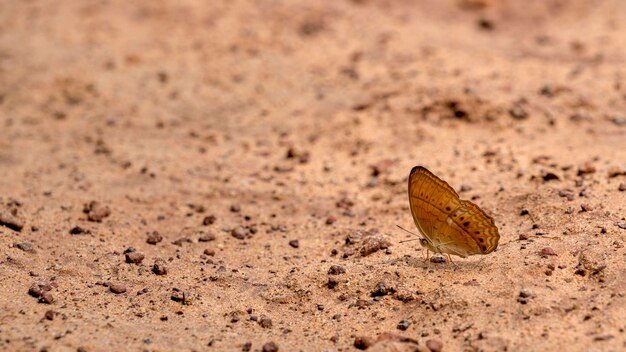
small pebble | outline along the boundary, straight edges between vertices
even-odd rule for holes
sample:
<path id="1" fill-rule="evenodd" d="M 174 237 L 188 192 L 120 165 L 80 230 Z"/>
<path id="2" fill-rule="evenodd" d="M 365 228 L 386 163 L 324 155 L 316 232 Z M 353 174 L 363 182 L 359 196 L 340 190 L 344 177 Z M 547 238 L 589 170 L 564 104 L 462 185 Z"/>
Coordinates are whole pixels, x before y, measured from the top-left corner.
<path id="1" fill-rule="evenodd" d="M 86 213 L 89 221 L 100 222 L 105 218 L 109 216 L 111 212 L 108 206 L 104 205 L 97 201 L 92 201 L 84 205 L 83 213 Z"/>
<path id="2" fill-rule="evenodd" d="M 608 173 L 608 177 L 611 178 L 616 177 L 622 175 L 626 175 L 626 170 L 618 166 L 613 166 L 609 168 Z"/>
<path id="3" fill-rule="evenodd" d="M 207 215 L 209 216 L 205 216 L 203 220 L 203 225 L 207 226 L 210 225 L 214 224 L 216 221 L 216 216 L 212 215 Z"/>
<path id="4" fill-rule="evenodd" d="M 289 240 L 289 245 L 294 248 L 299 248 L 299 241 L 297 240 L 291 240 L 290 242 Z"/>
<path id="5" fill-rule="evenodd" d="M 242 346 L 242 352 L 249 352 L 251 350 L 252 344 L 251 342 L 245 342 Z"/>
<path id="6" fill-rule="evenodd" d="M 247 232 L 245 228 L 241 226 L 240 226 L 233 228 L 231 231 L 231 236 L 235 238 L 240 240 L 244 240 Z"/>
<path id="7" fill-rule="evenodd" d="M 279 349 L 275 342 L 268 342 L 263 345 L 262 350 L 264 352 L 275 352 L 279 351 Z"/>
<path id="8" fill-rule="evenodd" d="M 39 302 L 42 303 L 50 304 L 53 303 L 54 299 L 53 295 L 48 291 L 44 291 L 39 298 Z"/>
<path id="9" fill-rule="evenodd" d="M 380 281 L 370 293 L 372 297 L 383 296 L 390 294 L 395 292 L 395 288 L 392 287 L 388 285 L 383 281 Z"/>
<path id="10" fill-rule="evenodd" d="M 133 252 L 135 251 L 128 253 L 125 254 L 126 262 L 129 263 L 138 264 L 142 262 L 145 257 L 144 254 L 137 252 Z"/>
<path id="11" fill-rule="evenodd" d="M 78 226 L 74 226 L 71 230 L 70 228 L 70 234 L 74 235 L 89 234 L 90 232 L 91 231 L 82 228 Z"/>
<path id="12" fill-rule="evenodd" d="M 326 220 L 326 224 L 329 225 L 331 225 L 335 223 L 337 219 L 333 216 L 329 216 Z"/>
<path id="13" fill-rule="evenodd" d="M 163 240 L 162 234 L 161 236 L 160 233 L 156 231 L 152 231 L 154 232 L 148 233 L 148 237 L 146 241 L 149 244 L 155 245 Z"/>
<path id="14" fill-rule="evenodd" d="M 271 328 L 272 326 L 272 321 L 269 317 L 265 316 L 262 316 L 258 321 L 258 323 L 261 327 L 266 328 Z"/>
<path id="15" fill-rule="evenodd" d="M 197 239 L 201 242 L 208 242 L 213 241 L 217 238 L 216 237 L 213 233 L 204 233 L 200 235 L 201 236 Z"/>
<path id="16" fill-rule="evenodd" d="M 233 204 L 232 206 L 231 204 L 230 211 L 236 213 L 237 213 L 241 211 L 241 208 L 239 204 Z"/>
<path id="17" fill-rule="evenodd" d="M 346 273 L 346 271 L 344 267 L 339 265 L 332 265 L 329 269 L 328 274 L 333 275 L 337 275 Z"/>
<path id="18" fill-rule="evenodd" d="M 167 273 L 167 269 L 162 260 L 156 260 L 154 264 L 152 270 L 156 275 L 166 275 Z"/>
<path id="19" fill-rule="evenodd" d="M 596 172 L 596 168 L 590 163 L 588 162 L 578 167 L 578 175 L 581 176 L 579 175 L 591 174 Z"/>
<path id="20" fill-rule="evenodd" d="M 2 211 L 1 213 L 0 211 L 0 226 L 4 226 L 15 231 L 20 232 L 24 226 L 24 223 L 10 212 L 6 211 Z"/>
<path id="21" fill-rule="evenodd" d="M 621 182 L 618 188 L 618 190 L 622 192 L 626 191 L 626 182 L 622 182 L 622 184 Z"/>
<path id="22" fill-rule="evenodd" d="M 203 253 L 206 255 L 210 256 L 214 256 L 215 254 L 215 250 L 207 248 L 208 249 L 205 249 Z"/>
<path id="23" fill-rule="evenodd" d="M 52 310 L 49 310 L 45 312 L 44 317 L 46 319 L 52 321 L 58 313 Z"/>
<path id="24" fill-rule="evenodd" d="M 24 242 L 20 243 L 15 243 L 14 246 L 15 247 L 23 251 L 28 252 L 34 252 L 34 248 L 33 247 L 30 243 Z"/>
<path id="25" fill-rule="evenodd" d="M 126 287 L 123 285 L 114 283 L 109 285 L 109 289 L 112 293 L 119 294 L 126 292 Z"/>
<path id="26" fill-rule="evenodd" d="M 593 209 L 594 208 L 590 205 L 586 203 L 582 203 L 584 204 L 581 204 L 581 211 L 586 212 L 592 211 Z"/>
<path id="27" fill-rule="evenodd" d="M 546 258 L 549 256 L 557 256 L 556 252 L 550 247 L 544 247 L 540 252 L 540 256 Z"/>
<path id="28" fill-rule="evenodd" d="M 372 346 L 374 342 L 371 338 L 363 336 L 359 336 L 361 337 L 356 337 L 354 341 L 354 347 L 361 350 L 365 350 Z"/>
<path id="29" fill-rule="evenodd" d="M 462 184 L 460 187 L 460 192 L 467 192 L 472 190 L 472 187 L 470 185 L 466 184 Z"/>
<path id="30" fill-rule="evenodd" d="M 529 236 L 526 234 L 520 234 L 518 238 L 520 240 L 528 240 Z"/>
<path id="31" fill-rule="evenodd" d="M 426 341 L 426 347 L 432 352 L 439 352 L 443 350 L 443 344 L 440 340 L 434 339 L 430 339 Z"/>
<path id="32" fill-rule="evenodd" d="M 411 323 L 409 320 L 403 320 L 398 323 L 397 328 L 398 329 L 402 331 L 404 331 L 408 329 L 410 327 Z"/>

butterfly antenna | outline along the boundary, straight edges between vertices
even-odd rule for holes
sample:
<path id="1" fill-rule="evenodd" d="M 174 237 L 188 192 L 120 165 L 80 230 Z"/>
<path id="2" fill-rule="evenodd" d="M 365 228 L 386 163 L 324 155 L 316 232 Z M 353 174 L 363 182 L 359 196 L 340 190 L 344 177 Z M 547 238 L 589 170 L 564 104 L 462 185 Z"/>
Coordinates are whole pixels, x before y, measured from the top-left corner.
<path id="1" fill-rule="evenodd" d="M 423 237 L 418 235 L 404 228 L 399 225 L 396 224 L 397 227 L 403 230 L 408 233 L 417 237 L 419 237 L 418 238 L 406 240 L 401 241 L 398 243 L 402 243 L 409 242 L 419 240 Z"/>
<path id="2" fill-rule="evenodd" d="M 404 228 L 399 225 L 396 224 L 396 226 L 404 231 L 417 237 L 421 238 L 423 237 L 419 235 Z"/>

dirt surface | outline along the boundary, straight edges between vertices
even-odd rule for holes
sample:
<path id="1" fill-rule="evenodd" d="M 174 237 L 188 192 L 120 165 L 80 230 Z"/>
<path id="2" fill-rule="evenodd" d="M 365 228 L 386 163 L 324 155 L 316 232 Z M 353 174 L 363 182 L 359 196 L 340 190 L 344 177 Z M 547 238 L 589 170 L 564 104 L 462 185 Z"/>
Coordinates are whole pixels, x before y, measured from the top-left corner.
<path id="1" fill-rule="evenodd" d="M 614 351 L 626 349 L 626 6 L 623 1 L 375 1 L 62 1 L 0 1 L 0 340 L 2 351 L 221 350 L 281 351 L 422 350 L 527 350 Z M 456 260 L 457 268 L 437 256 L 427 272 L 419 242 L 399 243 L 412 237 L 394 225 L 417 231 L 408 208 L 407 175 L 414 165 L 424 165 L 494 217 L 502 239 L 492 254 Z"/>

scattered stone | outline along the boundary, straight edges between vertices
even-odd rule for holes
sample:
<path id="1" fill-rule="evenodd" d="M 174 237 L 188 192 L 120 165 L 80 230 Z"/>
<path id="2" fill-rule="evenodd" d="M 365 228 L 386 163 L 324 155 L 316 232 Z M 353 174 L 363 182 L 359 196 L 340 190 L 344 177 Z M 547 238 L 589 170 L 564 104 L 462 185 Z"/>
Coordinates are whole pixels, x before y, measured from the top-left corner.
<path id="1" fill-rule="evenodd" d="M 346 273 L 346 271 L 344 267 L 339 265 L 332 265 L 329 270 L 328 273 L 328 274 L 333 275 L 337 275 Z"/>
<path id="2" fill-rule="evenodd" d="M 291 240 L 290 242 L 289 240 L 289 245 L 294 248 L 299 248 L 299 241 L 297 240 Z"/>
<path id="3" fill-rule="evenodd" d="M 626 117 L 619 116 L 615 116 L 611 118 L 611 120 L 615 125 L 620 126 L 626 126 Z"/>
<path id="4" fill-rule="evenodd" d="M 167 273 L 167 269 L 163 260 L 156 260 L 153 266 L 152 270 L 154 274 L 159 275 L 166 275 Z"/>
<path id="5" fill-rule="evenodd" d="M 304 164 L 308 162 L 310 158 L 310 153 L 307 151 L 299 151 L 291 147 L 287 150 L 286 157 L 288 159 L 296 159 L 302 164 Z"/>
<path id="6" fill-rule="evenodd" d="M 383 296 L 394 293 L 396 289 L 392 287 L 387 285 L 384 281 L 380 281 L 370 293 L 372 297 Z"/>
<path id="7" fill-rule="evenodd" d="M 115 283 L 111 283 L 113 284 L 109 284 L 109 288 L 110 292 L 117 294 L 125 293 L 127 289 L 126 288 L 124 285 Z"/>
<path id="8" fill-rule="evenodd" d="M 205 249 L 203 253 L 206 255 L 210 256 L 214 256 L 215 254 L 215 250 L 207 248 L 208 249 Z"/>
<path id="9" fill-rule="evenodd" d="M 554 173 L 552 172 L 543 172 L 542 174 L 542 178 L 544 181 L 559 180 L 560 180 L 560 177 Z"/>
<path id="10" fill-rule="evenodd" d="M 586 203 L 582 203 L 584 204 L 581 204 L 581 211 L 584 212 L 588 212 L 593 210 L 593 207 L 590 205 Z"/>
<path id="11" fill-rule="evenodd" d="M 622 168 L 618 166 L 613 166 L 609 168 L 608 173 L 608 177 L 611 178 L 618 177 L 616 176 L 626 175 L 626 169 Z"/>
<path id="12" fill-rule="evenodd" d="M 582 175 L 591 174 L 596 172 L 596 168 L 595 167 L 592 163 L 588 162 L 580 166 L 579 166 L 577 175 L 578 174 L 580 176 Z"/>
<path id="13" fill-rule="evenodd" d="M 407 330 L 410 326 L 411 325 L 411 321 L 407 320 L 403 320 L 398 323 L 397 328 L 398 329 L 402 331 L 403 331 Z"/>
<path id="14" fill-rule="evenodd" d="M 272 321 L 269 317 L 265 316 L 262 316 L 258 321 L 258 323 L 261 327 L 266 328 L 271 328 L 272 326 Z"/>
<path id="15" fill-rule="evenodd" d="M 445 263 L 446 261 L 446 260 L 443 256 L 435 255 L 430 258 L 430 262 L 433 263 Z"/>
<path id="16" fill-rule="evenodd" d="M 193 242 L 190 238 L 186 237 L 182 237 L 178 239 L 171 243 L 177 246 L 182 247 L 183 243 L 193 243 Z"/>
<path id="17" fill-rule="evenodd" d="M 519 294 L 517 301 L 522 304 L 527 304 L 530 299 L 533 296 L 531 292 L 527 290 L 523 289 L 522 289 Z"/>
<path id="18" fill-rule="evenodd" d="M 385 238 L 378 236 L 371 236 L 365 238 L 361 246 L 360 253 L 362 256 L 366 256 L 378 251 L 382 249 L 386 249 L 391 245 Z"/>
<path id="19" fill-rule="evenodd" d="M 4 226 L 15 231 L 20 232 L 24 226 L 24 222 L 17 218 L 15 215 L 8 211 L 3 211 L 1 212 L 0 213 L 0 226 Z"/>
<path id="20" fill-rule="evenodd" d="M 42 303 L 50 304 L 54 302 L 54 298 L 50 291 L 44 291 L 39 298 L 39 302 Z"/>
<path id="21" fill-rule="evenodd" d="M 622 184 L 621 182 L 618 188 L 618 190 L 622 192 L 626 191 L 626 182 L 622 182 Z"/>
<path id="22" fill-rule="evenodd" d="M 137 252 L 133 251 L 125 254 L 126 262 L 129 263 L 138 264 L 142 262 L 145 257 L 144 254 Z"/>
<path id="23" fill-rule="evenodd" d="M 90 234 L 90 231 L 82 228 L 83 227 L 76 226 L 71 229 L 70 230 L 70 234 L 74 235 L 89 234 Z"/>
<path id="24" fill-rule="evenodd" d="M 34 248 L 33 247 L 30 243 L 24 242 L 20 243 L 15 243 L 14 246 L 15 247 L 23 251 L 28 252 L 34 252 Z"/>
<path id="25" fill-rule="evenodd" d="M 333 216 L 329 216 L 326 220 L 326 224 L 329 225 L 331 225 L 335 223 L 337 219 Z"/>
<path id="26" fill-rule="evenodd" d="M 55 316 L 59 314 L 58 313 L 52 310 L 45 311 L 44 318 L 51 321 L 54 320 Z"/>
<path id="27" fill-rule="evenodd" d="M 539 253 L 541 257 L 546 258 L 549 256 L 557 256 L 556 252 L 550 247 L 545 247 Z"/>
<path id="28" fill-rule="evenodd" d="M 262 352 L 275 352 L 279 351 L 279 349 L 275 342 L 268 342 L 264 344 L 262 348 Z"/>
<path id="29" fill-rule="evenodd" d="M 233 204 L 232 206 L 231 204 L 230 211 L 234 213 L 239 213 L 241 210 L 241 208 L 239 204 Z"/>
<path id="30" fill-rule="evenodd" d="M 52 287 L 48 285 L 38 284 L 33 284 L 29 289 L 28 294 L 36 298 L 39 298 L 44 291 L 50 290 L 53 288 Z"/>
<path id="31" fill-rule="evenodd" d="M 251 350 L 252 344 L 251 342 L 245 342 L 242 346 L 242 352 L 249 352 Z"/>
<path id="32" fill-rule="evenodd" d="M 345 198 L 343 198 L 336 202 L 336 207 L 341 209 L 348 210 L 353 206 L 354 206 L 354 202 L 344 197 Z"/>
<path id="33" fill-rule="evenodd" d="M 213 241 L 217 238 L 216 237 L 213 233 L 208 232 L 206 233 L 202 233 L 198 239 L 198 241 L 203 242 L 208 242 Z"/>
<path id="34" fill-rule="evenodd" d="M 163 240 L 162 234 L 161 236 L 160 233 L 156 231 L 152 231 L 154 232 L 148 233 L 148 237 L 146 241 L 149 244 L 155 245 Z"/>
<path id="35" fill-rule="evenodd" d="M 472 187 L 470 185 L 466 184 L 462 184 L 460 187 L 460 192 L 467 192 L 472 190 Z"/>
<path id="36" fill-rule="evenodd" d="M 171 300 L 182 303 L 184 305 L 190 305 L 191 303 L 190 297 L 188 293 L 187 292 L 177 288 L 173 288 L 172 291 Z"/>
<path id="37" fill-rule="evenodd" d="M 570 120 L 574 122 L 588 121 L 592 118 L 588 115 L 584 113 L 575 113 L 570 116 Z"/>
<path id="38" fill-rule="evenodd" d="M 372 346 L 374 344 L 374 340 L 368 337 L 364 336 L 360 336 L 355 338 L 354 343 L 354 347 L 361 350 L 365 350 Z"/>
<path id="39" fill-rule="evenodd" d="M 622 229 L 626 229 L 626 222 L 617 222 L 616 225 L 617 226 Z"/>
<path id="40" fill-rule="evenodd" d="M 523 120 L 527 118 L 528 114 L 524 108 L 519 103 L 515 103 L 511 108 L 509 111 L 509 113 L 514 119 L 519 120 Z"/>
<path id="41" fill-rule="evenodd" d="M 439 352 L 443 350 L 443 344 L 440 340 L 436 339 L 430 339 L 426 341 L 426 347 L 432 352 Z"/>
<path id="42" fill-rule="evenodd" d="M 337 278 L 331 277 L 328 278 L 327 287 L 330 289 L 334 289 L 339 283 L 340 282 L 336 279 Z"/>
<path id="43" fill-rule="evenodd" d="M 92 201 L 84 205 L 83 212 L 87 214 L 87 217 L 89 221 L 97 222 L 101 222 L 104 218 L 109 216 L 111 212 L 109 207 L 97 201 Z"/>
<path id="44" fill-rule="evenodd" d="M 245 228 L 242 226 L 237 226 L 231 230 L 231 236 L 235 238 L 240 240 L 244 240 L 246 237 L 247 232 Z"/>
<path id="45" fill-rule="evenodd" d="M 203 220 L 203 225 L 208 226 L 214 224 L 216 221 L 216 216 L 212 215 L 207 215 L 209 216 L 205 216 Z"/>
<path id="46" fill-rule="evenodd" d="M 518 238 L 520 240 L 528 240 L 529 236 L 526 234 L 520 234 Z"/>
<path id="47" fill-rule="evenodd" d="M 567 198 L 568 201 L 573 201 L 575 198 L 575 193 L 573 190 L 569 189 L 561 189 L 558 194 L 561 197 Z"/>
<path id="48" fill-rule="evenodd" d="M 524 216 L 529 215 L 529 211 L 526 209 L 522 209 L 520 212 L 520 216 Z"/>

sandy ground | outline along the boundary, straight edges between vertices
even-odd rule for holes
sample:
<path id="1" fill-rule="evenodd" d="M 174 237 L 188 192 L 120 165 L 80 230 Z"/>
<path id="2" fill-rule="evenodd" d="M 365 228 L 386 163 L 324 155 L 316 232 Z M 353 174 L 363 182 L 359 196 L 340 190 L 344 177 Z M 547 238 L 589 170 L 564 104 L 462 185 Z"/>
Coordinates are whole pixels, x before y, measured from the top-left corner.
<path id="1" fill-rule="evenodd" d="M 626 349 L 626 7 L 623 1 L 415 1 L 354 0 L 350 1 L 6 1 L 0 2 L 0 316 L 0 348 L 4 351 L 206 351 L 338 351 L 367 350 L 522 351 L 536 350 L 613 351 Z M 456 260 L 457 268 L 437 257 L 426 271 L 422 249 L 395 225 L 415 231 L 405 189 L 410 168 L 422 164 L 494 216 L 502 239 L 494 253 Z"/>

